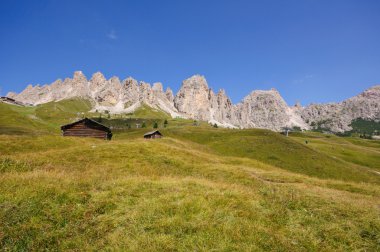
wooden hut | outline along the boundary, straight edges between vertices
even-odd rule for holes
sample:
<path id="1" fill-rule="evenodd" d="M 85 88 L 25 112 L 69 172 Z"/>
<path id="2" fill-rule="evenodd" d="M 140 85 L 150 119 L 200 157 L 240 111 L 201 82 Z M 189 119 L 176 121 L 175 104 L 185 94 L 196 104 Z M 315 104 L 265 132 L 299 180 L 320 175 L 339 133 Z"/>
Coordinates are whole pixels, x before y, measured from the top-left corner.
<path id="1" fill-rule="evenodd" d="M 146 139 L 150 139 L 161 138 L 164 136 L 157 130 L 149 132 L 145 134 L 144 133 L 144 138 Z"/>
<path id="2" fill-rule="evenodd" d="M 110 140 L 112 138 L 112 134 L 111 129 L 93 120 L 86 118 L 80 120 L 73 123 L 61 126 L 62 134 L 64 136 L 88 137 L 91 137 Z"/>

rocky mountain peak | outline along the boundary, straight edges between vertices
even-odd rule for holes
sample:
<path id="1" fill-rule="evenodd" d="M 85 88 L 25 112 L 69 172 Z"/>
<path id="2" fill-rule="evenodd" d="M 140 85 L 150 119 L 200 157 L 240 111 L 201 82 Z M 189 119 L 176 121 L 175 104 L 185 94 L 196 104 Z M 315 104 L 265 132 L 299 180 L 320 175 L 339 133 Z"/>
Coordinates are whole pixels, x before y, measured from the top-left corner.
<path id="1" fill-rule="evenodd" d="M 34 88 L 32 84 L 31 84 L 27 85 L 27 87 L 23 90 L 26 91 L 33 90 Z M 38 86 L 37 84 L 36 86 Z"/>
<path id="2" fill-rule="evenodd" d="M 113 83 L 121 83 L 119 78 L 116 76 L 114 76 L 110 78 L 109 81 Z"/>
<path id="3" fill-rule="evenodd" d="M 104 76 L 101 72 L 97 72 L 93 74 L 91 79 L 90 80 L 91 83 L 95 85 L 106 82 L 106 78 Z"/>
<path id="4" fill-rule="evenodd" d="M 174 99 L 173 91 L 168 87 L 165 92 L 166 97 L 171 103 L 172 101 L 173 103 Z"/>
<path id="5" fill-rule="evenodd" d="M 6 96 L 13 99 L 16 98 L 17 94 L 18 93 L 12 92 L 8 92 Z"/>
<path id="6" fill-rule="evenodd" d="M 123 82 L 123 85 L 127 87 L 135 86 L 136 88 L 138 85 L 138 81 L 131 77 L 126 78 Z"/>
<path id="7" fill-rule="evenodd" d="M 358 95 L 339 103 L 314 104 L 304 107 L 299 104 L 289 107 L 276 89 L 266 90 L 257 90 L 250 93 L 239 103 L 234 105 L 223 89 L 219 90 L 216 94 L 209 86 L 204 76 L 194 75 L 183 81 L 181 87 L 175 96 L 169 87 L 164 93 L 162 83 L 157 82 L 152 85 L 129 77 L 121 83 L 119 77 L 113 77 L 107 80 L 101 72 L 94 73 L 89 81 L 81 71 L 75 71 L 73 79 L 67 78 L 63 81 L 59 79 L 49 85 L 37 86 L 28 85 L 20 94 L 10 92 L 8 96 L 22 102 L 36 105 L 52 101 L 57 101 L 74 97 L 78 97 L 93 100 L 94 110 L 107 110 L 113 113 L 125 113 L 132 112 L 144 103 L 154 108 L 160 109 L 169 113 L 174 117 L 178 116 L 206 121 L 227 127 L 253 128 L 251 127 L 279 130 L 285 126 L 296 126 L 307 129 L 314 125 L 329 129 L 335 132 L 340 132 L 350 130 L 351 121 L 357 118 L 380 121 L 380 85 L 373 86 Z"/>
<path id="8" fill-rule="evenodd" d="M 299 108 L 297 109 L 302 108 L 302 106 L 300 102 L 298 100 L 294 105 L 293 107 L 295 108 Z"/>
<path id="9" fill-rule="evenodd" d="M 183 81 L 180 89 L 174 99 L 174 105 L 178 111 L 183 113 L 193 118 L 201 120 L 210 120 L 210 110 L 211 106 L 210 91 L 207 82 L 204 76 L 199 75 L 195 75 Z"/>
<path id="10" fill-rule="evenodd" d="M 278 102 L 286 104 L 285 102 L 279 93 L 276 89 L 272 89 L 270 90 L 257 90 L 253 91 L 247 96 L 243 99 L 243 101 L 258 100 L 262 100 L 265 102 L 272 100 L 272 101 L 277 100 Z"/>
<path id="11" fill-rule="evenodd" d="M 59 88 L 62 84 L 62 80 L 60 79 L 58 79 L 51 84 L 51 88 L 54 89 Z"/>
<path id="12" fill-rule="evenodd" d="M 147 89 L 151 89 L 151 87 L 150 83 L 144 82 L 145 81 L 140 81 L 139 84 L 140 87 Z"/>
<path id="13" fill-rule="evenodd" d="M 248 127 L 267 128 L 274 130 L 279 130 L 283 127 L 288 125 L 290 121 L 290 116 L 288 111 L 288 107 L 284 99 L 280 95 L 277 90 L 273 89 L 269 90 L 257 90 L 252 92 L 247 96 L 243 100 L 240 106 L 239 116 L 241 123 L 244 127 Z"/>
<path id="14" fill-rule="evenodd" d="M 84 75 L 82 71 L 75 71 L 73 76 L 73 80 L 75 81 L 82 82 L 86 82 L 87 80 L 86 76 Z"/>
<path id="15" fill-rule="evenodd" d="M 189 78 L 183 81 L 182 86 L 183 87 L 187 88 L 200 89 L 208 90 L 208 85 L 206 80 L 204 76 L 200 75 L 194 75 Z"/>
<path id="16" fill-rule="evenodd" d="M 218 93 L 216 94 L 219 96 L 225 96 L 226 94 L 225 90 L 223 89 L 219 89 Z"/>
<path id="17" fill-rule="evenodd" d="M 154 83 L 153 82 L 152 90 L 158 92 L 163 92 L 163 87 L 162 83 L 158 82 Z"/>
<path id="18" fill-rule="evenodd" d="M 377 86 L 374 86 L 366 90 L 359 95 L 360 96 L 366 98 L 372 99 L 376 99 L 380 98 L 380 85 L 375 85 Z"/>

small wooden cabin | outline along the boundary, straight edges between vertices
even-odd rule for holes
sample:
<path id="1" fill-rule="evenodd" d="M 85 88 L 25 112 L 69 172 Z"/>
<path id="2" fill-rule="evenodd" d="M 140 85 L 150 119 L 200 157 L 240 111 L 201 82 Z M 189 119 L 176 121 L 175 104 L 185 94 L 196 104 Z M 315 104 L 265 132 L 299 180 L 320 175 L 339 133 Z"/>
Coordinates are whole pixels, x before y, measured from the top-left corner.
<path id="1" fill-rule="evenodd" d="M 145 134 L 144 133 L 144 138 L 146 139 L 150 139 L 161 138 L 164 136 L 157 130 L 149 132 Z"/>
<path id="2" fill-rule="evenodd" d="M 107 127 L 93 120 L 86 118 L 80 120 L 73 123 L 61 126 L 62 134 L 64 136 L 88 137 L 92 137 L 97 138 L 111 140 L 112 136 L 112 132 L 111 132 L 110 128 Z"/>

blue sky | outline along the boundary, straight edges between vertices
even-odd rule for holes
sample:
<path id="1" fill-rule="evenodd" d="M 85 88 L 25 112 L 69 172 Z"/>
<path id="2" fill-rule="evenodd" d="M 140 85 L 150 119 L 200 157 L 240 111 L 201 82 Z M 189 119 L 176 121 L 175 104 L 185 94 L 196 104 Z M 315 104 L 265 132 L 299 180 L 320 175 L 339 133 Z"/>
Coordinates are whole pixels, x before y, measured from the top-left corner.
<path id="1" fill-rule="evenodd" d="M 304 105 L 314 102 L 340 101 L 357 94 L 363 90 L 380 82 L 380 0 L 308 0 L 214 1 L 210 0 L 156 1 L 139 0 L 131 1 L 57 1 L 28 1 L 2 0 L 0 7 L 0 84 L 2 96 L 11 90 L 19 92 L 29 84 L 41 84 L 50 83 L 59 78 L 71 77 L 75 70 L 82 70 L 88 79 L 95 71 L 102 71 L 108 79 L 115 75 L 123 79 L 129 76 L 152 83 L 159 81 L 177 91 L 183 80 L 194 74 L 203 74 L 214 91 L 224 88 L 234 103 L 238 102 L 253 90 L 277 88 L 289 105 L 299 101 Z"/>

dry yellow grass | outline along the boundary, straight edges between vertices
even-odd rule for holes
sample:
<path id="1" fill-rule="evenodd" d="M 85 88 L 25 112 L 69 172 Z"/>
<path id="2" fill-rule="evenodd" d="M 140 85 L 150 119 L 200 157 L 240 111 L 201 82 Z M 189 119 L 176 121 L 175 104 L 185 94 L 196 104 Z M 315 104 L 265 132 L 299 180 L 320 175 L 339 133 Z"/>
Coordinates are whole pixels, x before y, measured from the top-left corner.
<path id="1" fill-rule="evenodd" d="M 63 138 L 58 136 L 0 136 L 1 163 L 0 180 L 0 244 L 4 250 L 119 250 L 142 251 L 186 251 L 190 250 L 209 251 L 247 251 L 258 250 L 281 251 L 378 250 L 380 225 L 379 217 L 380 191 L 376 184 L 316 178 L 290 172 L 252 159 L 220 155 L 199 144 L 169 137 L 156 141 L 118 137 L 109 142 L 92 139 Z"/>
<path id="2" fill-rule="evenodd" d="M 115 133 L 112 141 L 80 138 L 64 138 L 58 135 L 59 125 L 75 118 L 79 110 L 88 115 L 90 103 L 78 100 L 69 100 L 28 108 L 0 104 L 0 249 L 7 251 L 117 250 L 130 251 L 366 251 L 380 251 L 380 176 L 376 172 L 378 168 L 380 143 L 352 138 L 340 138 L 314 133 L 302 134 L 287 138 L 273 132 L 261 130 L 237 130 L 215 129 L 206 124 L 194 127 L 192 121 L 170 119 L 168 127 L 163 129 L 164 139 L 149 141 L 140 138 L 146 129 L 126 129 Z M 159 116 L 145 109 L 143 115 Z M 126 123 L 121 118 L 117 124 Z"/>

